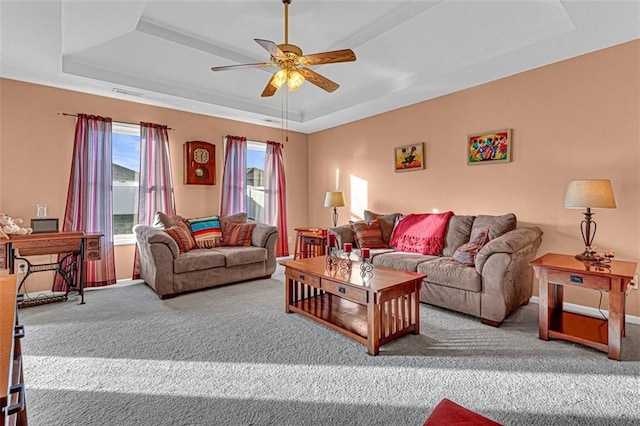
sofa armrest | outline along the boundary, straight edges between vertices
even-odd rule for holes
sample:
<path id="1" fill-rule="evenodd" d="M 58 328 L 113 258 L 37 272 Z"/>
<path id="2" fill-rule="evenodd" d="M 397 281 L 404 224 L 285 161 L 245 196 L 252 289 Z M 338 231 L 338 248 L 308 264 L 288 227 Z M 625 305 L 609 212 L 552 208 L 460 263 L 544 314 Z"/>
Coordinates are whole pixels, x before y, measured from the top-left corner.
<path id="1" fill-rule="evenodd" d="M 496 253 L 503 253 L 512 254 L 521 250 L 532 244 L 541 238 L 543 232 L 537 227 L 523 227 L 508 232 L 499 237 L 492 240 L 482 247 L 476 256 L 475 263 L 476 270 L 481 274 L 484 266 L 490 256 Z"/>
<path id="2" fill-rule="evenodd" d="M 133 230 L 139 245 L 160 244 L 165 244 L 175 260 L 179 254 L 179 249 L 177 244 L 174 239 L 169 236 L 164 230 L 155 227 L 143 225 L 134 225 Z"/>
<path id="3" fill-rule="evenodd" d="M 274 246 L 277 239 L 279 232 L 277 227 L 258 222 L 255 222 L 256 226 L 253 231 L 251 238 L 251 242 L 252 246 L 259 247 L 268 248 L 269 237 L 275 235 L 276 237 L 273 242 Z"/>
<path id="4" fill-rule="evenodd" d="M 355 241 L 353 235 L 352 227 L 348 224 L 344 224 L 336 227 L 328 228 L 327 232 L 331 233 L 336 235 L 336 243 L 338 248 L 342 249 L 344 243 L 352 243 L 354 248 L 356 247 Z"/>

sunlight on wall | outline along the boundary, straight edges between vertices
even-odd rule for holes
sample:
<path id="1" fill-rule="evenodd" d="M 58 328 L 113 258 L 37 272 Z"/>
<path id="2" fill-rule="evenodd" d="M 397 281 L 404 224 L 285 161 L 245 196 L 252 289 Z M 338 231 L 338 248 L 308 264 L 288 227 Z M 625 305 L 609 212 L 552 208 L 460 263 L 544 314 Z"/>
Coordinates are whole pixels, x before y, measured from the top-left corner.
<path id="1" fill-rule="evenodd" d="M 339 185 L 340 169 L 336 169 L 336 174 L 335 187 L 335 191 L 338 191 Z"/>
<path id="2" fill-rule="evenodd" d="M 351 214 L 351 220 L 363 220 L 363 211 L 368 208 L 368 181 L 352 175 L 350 177 L 350 192 L 351 196 L 350 200 Z"/>

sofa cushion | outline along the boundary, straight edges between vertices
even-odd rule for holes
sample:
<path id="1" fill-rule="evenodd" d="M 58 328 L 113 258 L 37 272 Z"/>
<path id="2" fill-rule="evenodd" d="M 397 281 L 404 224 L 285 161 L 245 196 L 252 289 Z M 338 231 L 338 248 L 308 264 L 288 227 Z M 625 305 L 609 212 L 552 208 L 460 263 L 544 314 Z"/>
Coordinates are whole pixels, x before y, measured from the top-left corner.
<path id="1" fill-rule="evenodd" d="M 416 271 L 427 275 L 426 279 L 427 283 L 435 283 L 443 286 L 456 288 L 469 291 L 478 292 L 482 290 L 482 278 L 475 268 L 470 268 L 447 257 L 439 257 L 420 263 L 417 267 Z"/>
<path id="2" fill-rule="evenodd" d="M 210 269 L 218 267 L 224 267 L 226 260 L 224 254 L 208 249 L 194 249 L 174 259 L 174 273 L 178 274 L 187 272 Z"/>
<path id="3" fill-rule="evenodd" d="M 459 247 L 453 254 L 452 259 L 466 266 L 474 267 L 476 257 L 481 248 L 489 241 L 488 230 L 484 230 L 479 233 L 475 239 Z"/>
<path id="4" fill-rule="evenodd" d="M 450 218 L 446 233 L 445 234 L 445 243 L 442 255 L 448 257 L 452 256 L 456 249 L 470 240 L 471 231 L 475 216 L 454 215 Z"/>
<path id="5" fill-rule="evenodd" d="M 212 248 L 220 245 L 222 235 L 220 222 L 218 216 L 212 216 L 210 217 L 190 218 L 186 220 L 189 223 L 192 234 L 199 248 Z"/>
<path id="6" fill-rule="evenodd" d="M 360 222 L 354 222 L 350 221 L 349 223 L 354 234 L 354 239 L 356 242 L 358 247 L 379 248 L 388 248 L 388 244 L 383 239 L 381 228 L 378 220 L 375 219 L 370 222 L 358 221 Z"/>
<path id="7" fill-rule="evenodd" d="M 399 221 L 394 229 L 389 246 L 403 252 L 418 253 L 426 255 L 441 255 L 444 245 L 444 237 L 448 222 L 453 213 L 449 211 L 445 213 L 437 213 L 411 214 L 404 217 Z"/>
<path id="8" fill-rule="evenodd" d="M 267 260 L 267 249 L 260 247 L 235 247 L 230 246 L 226 247 L 217 247 L 212 250 L 221 254 L 225 257 L 225 263 L 226 267 L 240 266 L 259 262 L 263 262 Z"/>
<path id="9" fill-rule="evenodd" d="M 174 226 L 164 231 L 166 233 L 174 239 L 178 246 L 180 253 L 185 253 L 197 247 L 196 242 L 191 233 L 191 231 L 187 223 L 181 221 Z"/>
<path id="10" fill-rule="evenodd" d="M 436 256 L 424 255 L 415 253 L 397 252 L 389 252 L 376 255 L 372 258 L 372 263 L 377 266 L 381 266 L 412 272 L 416 272 L 418 265 L 426 261 L 439 258 Z"/>
<path id="11" fill-rule="evenodd" d="M 368 210 L 364 210 L 364 219 L 367 223 L 377 219 L 381 228 L 383 241 L 388 245 L 390 241 L 393 230 L 398 219 L 402 217 L 402 213 L 381 214 L 372 212 Z"/>
<path id="12" fill-rule="evenodd" d="M 486 229 L 489 229 L 489 238 L 492 240 L 516 228 L 517 226 L 517 219 L 514 213 L 509 213 L 501 216 L 479 215 L 475 218 L 471 231 L 470 240 L 475 239 L 480 232 Z"/>
<path id="13" fill-rule="evenodd" d="M 178 215 L 170 216 L 162 212 L 156 212 L 154 218 L 154 222 L 153 226 L 164 229 L 168 229 L 174 226 L 178 223 L 183 221 L 184 219 L 183 217 Z"/>
<path id="14" fill-rule="evenodd" d="M 242 223 L 246 223 L 247 221 L 247 214 L 244 212 L 238 212 L 240 213 L 236 213 L 229 215 L 223 215 L 219 216 L 220 221 L 222 222 L 227 221 L 225 222 Z"/>
<path id="15" fill-rule="evenodd" d="M 245 223 L 247 224 L 224 221 L 222 223 L 222 237 L 221 246 L 242 246 L 246 247 L 251 245 L 251 239 L 252 233 L 256 225 L 255 223 Z"/>

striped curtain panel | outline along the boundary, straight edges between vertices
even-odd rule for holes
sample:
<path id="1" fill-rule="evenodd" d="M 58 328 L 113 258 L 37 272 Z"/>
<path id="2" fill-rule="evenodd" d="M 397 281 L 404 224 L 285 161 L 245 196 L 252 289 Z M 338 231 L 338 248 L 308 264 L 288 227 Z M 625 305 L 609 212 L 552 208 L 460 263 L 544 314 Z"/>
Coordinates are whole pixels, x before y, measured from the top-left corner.
<path id="1" fill-rule="evenodd" d="M 241 212 L 245 212 L 248 205 L 246 186 L 247 152 L 247 141 L 246 137 L 234 136 L 226 136 L 225 162 L 223 175 L 220 211 L 220 215 L 229 215 Z"/>
<path id="2" fill-rule="evenodd" d="M 276 257 L 289 256 L 286 211 L 286 188 L 282 149 L 281 144 L 276 142 L 268 141 L 265 156 L 265 188 L 264 215 L 265 223 L 272 225 L 277 226 L 279 231 L 279 237 L 275 247 Z"/>
<path id="3" fill-rule="evenodd" d="M 168 131 L 168 127 L 164 125 L 140 122 L 140 140 L 141 146 L 139 183 L 138 224 L 153 225 L 155 213 L 159 211 L 171 216 L 176 214 L 170 159 Z M 137 246 L 136 246 L 134 261 L 133 279 L 140 278 L 140 267 Z"/>
<path id="4" fill-rule="evenodd" d="M 63 231 L 82 231 L 86 233 L 102 233 L 101 247 L 102 247 L 101 257 L 99 261 L 85 262 L 85 287 L 96 287 L 110 285 L 116 282 L 112 225 L 112 118 L 82 114 L 78 114 L 76 126 L 71 172 L 69 183 L 63 227 Z M 57 273 L 52 291 L 66 291 L 63 281 Z"/>

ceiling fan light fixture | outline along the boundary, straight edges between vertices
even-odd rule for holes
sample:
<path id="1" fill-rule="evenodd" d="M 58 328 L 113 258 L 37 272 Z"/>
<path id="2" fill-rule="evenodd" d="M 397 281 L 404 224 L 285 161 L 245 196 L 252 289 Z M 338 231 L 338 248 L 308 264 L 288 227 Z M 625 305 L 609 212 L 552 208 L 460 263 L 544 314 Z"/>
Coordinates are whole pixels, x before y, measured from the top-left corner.
<path id="1" fill-rule="evenodd" d="M 288 90 L 290 91 L 294 91 L 298 90 L 305 80 L 304 76 L 297 70 L 293 70 L 289 72 L 287 84 L 288 84 Z"/>
<path id="2" fill-rule="evenodd" d="M 279 90 L 284 84 L 287 80 L 287 71 L 286 69 L 282 69 L 275 73 L 275 74 L 272 80 L 272 84 L 275 88 Z"/>

